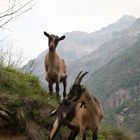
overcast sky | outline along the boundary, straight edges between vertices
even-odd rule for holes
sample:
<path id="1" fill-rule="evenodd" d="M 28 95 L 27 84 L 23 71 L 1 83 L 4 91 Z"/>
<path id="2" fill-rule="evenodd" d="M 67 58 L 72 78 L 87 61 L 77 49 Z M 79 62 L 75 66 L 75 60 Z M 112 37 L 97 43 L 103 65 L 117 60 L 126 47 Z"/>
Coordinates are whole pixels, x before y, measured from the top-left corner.
<path id="1" fill-rule="evenodd" d="M 26 58 L 31 59 L 36 57 L 43 51 L 47 48 L 47 39 L 43 34 L 44 30 L 50 33 L 56 34 L 60 36 L 66 32 L 77 31 L 93 32 L 100 29 L 102 27 L 106 26 L 111 23 L 116 22 L 121 16 L 126 15 L 132 15 L 136 17 L 140 17 L 140 0 L 34 0 L 36 1 L 36 5 L 33 9 L 33 10 L 27 13 L 17 20 L 7 25 L 6 27 L 11 29 L 13 31 L 8 31 L 9 36 L 14 40 L 14 43 L 16 47 L 22 49 Z M 4 0 L 0 0 L 0 6 L 2 6 L 1 1 L 6 1 Z"/>

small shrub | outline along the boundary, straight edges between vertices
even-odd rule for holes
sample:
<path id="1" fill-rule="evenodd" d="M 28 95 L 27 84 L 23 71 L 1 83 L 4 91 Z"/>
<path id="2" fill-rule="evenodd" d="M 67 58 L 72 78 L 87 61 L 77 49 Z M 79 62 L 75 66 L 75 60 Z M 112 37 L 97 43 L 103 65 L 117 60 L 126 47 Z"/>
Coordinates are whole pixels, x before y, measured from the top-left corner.
<path id="1" fill-rule="evenodd" d="M 128 130 L 128 129 L 121 127 L 116 126 L 118 127 L 115 126 L 104 126 L 103 128 L 102 126 L 101 133 L 104 137 L 105 139 L 106 140 L 134 140 L 134 135 L 132 134 L 133 133 Z"/>

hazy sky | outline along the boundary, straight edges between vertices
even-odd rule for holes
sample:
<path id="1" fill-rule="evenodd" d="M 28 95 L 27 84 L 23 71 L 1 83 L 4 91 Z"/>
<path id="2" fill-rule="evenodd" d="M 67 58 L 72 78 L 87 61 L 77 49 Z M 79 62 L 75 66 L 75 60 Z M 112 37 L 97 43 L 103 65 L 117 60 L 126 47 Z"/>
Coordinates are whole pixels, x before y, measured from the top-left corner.
<path id="1" fill-rule="evenodd" d="M 23 51 L 27 59 L 26 60 L 33 58 L 37 56 L 43 51 L 47 48 L 47 39 L 43 34 L 44 29 L 46 32 L 61 35 L 65 33 L 66 32 L 76 31 L 95 32 L 93 31 L 98 30 L 102 27 L 107 26 L 107 25 L 116 21 L 122 16 L 127 14 L 128 15 L 132 15 L 136 17 L 140 17 L 140 0 L 34 0 L 36 1 L 36 5 L 33 10 L 27 13 L 17 20 L 5 26 L 9 28 L 13 31 L 7 31 L 9 35 L 13 40 L 14 38 L 14 44 L 15 44 L 17 48 L 21 48 Z M 1 1 L 6 1 L 4 0 L 0 0 L 0 3 L 2 6 Z"/>

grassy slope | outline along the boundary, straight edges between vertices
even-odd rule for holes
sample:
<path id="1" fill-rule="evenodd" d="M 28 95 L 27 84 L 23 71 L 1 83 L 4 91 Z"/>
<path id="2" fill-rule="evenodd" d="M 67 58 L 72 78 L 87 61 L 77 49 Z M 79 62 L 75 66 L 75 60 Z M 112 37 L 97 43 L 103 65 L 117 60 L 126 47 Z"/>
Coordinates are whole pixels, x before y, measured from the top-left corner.
<path id="1" fill-rule="evenodd" d="M 58 107 L 58 103 L 55 97 L 53 96 L 51 96 L 46 92 L 42 90 L 38 78 L 34 76 L 29 74 L 25 74 L 13 69 L 9 68 L 4 68 L 0 67 L 0 91 L 3 92 L 7 92 L 15 96 L 22 97 L 31 97 L 33 99 L 37 100 L 42 103 L 47 104 L 55 108 L 57 105 Z"/>
<path id="2" fill-rule="evenodd" d="M 50 128 L 52 127 L 52 123 L 54 120 L 54 118 L 48 118 L 49 113 L 53 110 L 58 106 L 58 102 L 56 98 L 57 97 L 51 96 L 46 92 L 41 89 L 38 78 L 32 75 L 26 74 L 24 74 L 18 71 L 11 68 L 7 68 L 0 67 L 0 106 L 2 105 L 3 107 L 7 109 L 15 114 L 14 119 L 19 120 L 16 122 L 15 120 L 13 123 L 12 130 L 11 128 L 11 124 L 7 125 L 6 129 L 5 131 L 5 127 L 0 128 L 0 137 L 3 137 L 3 140 L 4 140 L 8 137 L 11 137 L 14 139 L 18 138 L 21 134 L 29 139 L 39 140 L 47 140 L 50 132 Z M 14 127 L 18 125 L 18 128 Z M 10 136 L 9 135 L 10 132 Z"/>
<path id="3" fill-rule="evenodd" d="M 9 100 L 13 100 L 12 103 L 9 101 L 8 101 L 8 105 L 9 107 L 9 102 L 10 102 L 10 107 L 11 105 L 15 108 L 21 112 L 24 108 L 26 109 L 24 113 L 25 115 L 29 117 L 25 117 L 27 122 L 27 127 L 26 134 L 34 135 L 38 134 L 39 136 L 40 132 L 42 137 L 44 128 L 46 132 L 46 130 L 50 124 L 45 119 L 46 117 L 43 118 L 42 112 L 46 112 L 44 110 L 48 109 L 51 110 L 52 108 L 56 108 L 58 105 L 58 103 L 55 97 L 51 96 L 47 93 L 42 90 L 39 84 L 39 82 L 37 78 L 33 76 L 28 74 L 24 74 L 16 70 L 14 70 L 10 68 L 4 68 L 0 67 L 0 93 L 2 97 L 4 93 L 8 94 L 13 97 L 11 98 L 10 96 Z M 133 140 L 131 133 L 129 133 L 123 129 L 122 128 L 104 127 L 100 130 L 99 140 Z M 34 130 L 36 133 L 27 132 L 29 128 L 30 132 L 34 124 L 37 128 L 39 125 L 39 132 L 35 130 Z M 62 135 L 67 135 L 66 129 L 61 130 L 65 133 Z M 31 121 L 34 121 L 33 125 L 29 126 Z M 43 138 L 39 140 L 44 140 L 47 138 L 43 139 Z M 116 136 L 119 135 L 117 139 Z M 0 97 L 1 100 L 3 98 L 1 97 Z M 62 137 L 61 140 L 63 140 Z"/>

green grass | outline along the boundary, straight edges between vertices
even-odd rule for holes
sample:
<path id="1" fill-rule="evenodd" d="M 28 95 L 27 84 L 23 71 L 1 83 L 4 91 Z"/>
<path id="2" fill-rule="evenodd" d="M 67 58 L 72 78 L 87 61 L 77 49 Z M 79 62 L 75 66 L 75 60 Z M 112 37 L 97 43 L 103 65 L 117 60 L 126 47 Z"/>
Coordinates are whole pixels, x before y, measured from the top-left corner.
<path id="1" fill-rule="evenodd" d="M 14 94 L 18 94 L 20 96 L 27 96 L 33 94 L 37 94 L 41 92 L 41 90 L 38 79 L 34 76 L 26 74 L 24 74 L 20 72 L 17 70 L 7 67 L 3 68 L 1 66 L 0 71 L 0 86 L 1 84 L 0 89 L 2 91 L 9 91 Z"/>
<path id="2" fill-rule="evenodd" d="M 20 104 L 21 101 L 19 100 L 25 97 L 29 97 L 41 103 L 46 104 L 54 108 L 56 108 L 58 105 L 58 101 L 56 97 L 54 96 L 50 96 L 48 92 L 47 92 L 42 89 L 40 84 L 38 78 L 34 76 L 29 74 L 25 74 L 15 69 L 8 67 L 0 67 L 0 92 L 8 93 L 12 95 L 17 96 L 17 105 Z"/>

